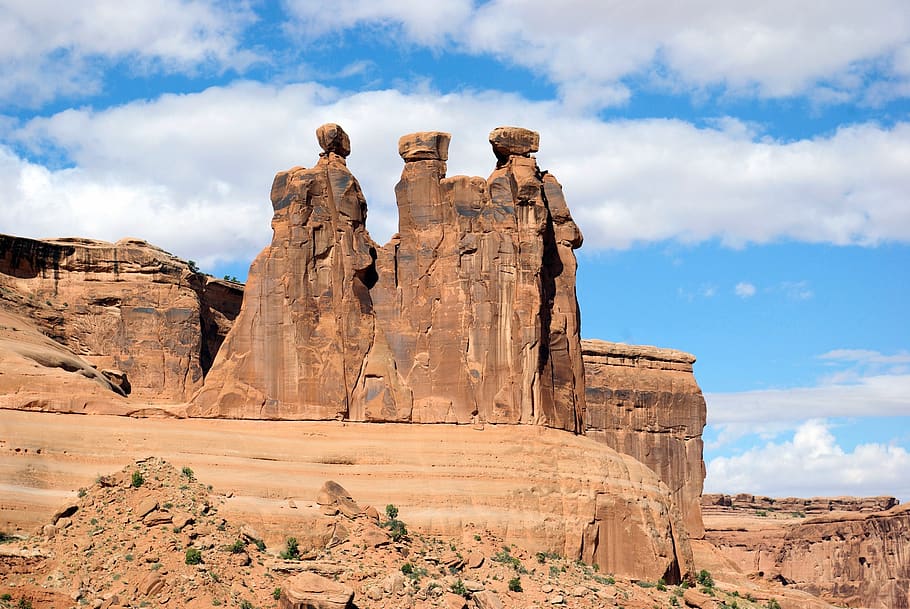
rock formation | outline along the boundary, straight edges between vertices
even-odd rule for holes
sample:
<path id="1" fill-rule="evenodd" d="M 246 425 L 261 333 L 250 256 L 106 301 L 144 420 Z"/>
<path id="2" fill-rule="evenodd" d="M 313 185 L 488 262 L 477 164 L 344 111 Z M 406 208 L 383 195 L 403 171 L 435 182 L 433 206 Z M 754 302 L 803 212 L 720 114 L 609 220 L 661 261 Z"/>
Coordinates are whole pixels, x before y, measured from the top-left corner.
<path id="1" fill-rule="evenodd" d="M 520 128 L 497 128 L 489 136 L 499 163 L 489 179 L 445 176 L 449 133 L 420 132 L 400 138 L 399 152 L 406 163 L 396 189 L 400 232 L 382 249 L 372 242 L 365 228 L 366 205 L 358 184 L 345 165 L 350 144 L 338 125 L 325 125 L 316 133 L 324 151 L 314 169 L 297 168 L 277 174 L 272 191 L 274 238 L 252 265 L 243 308 L 207 380 L 190 410 L 192 415 L 247 418 L 330 419 L 373 421 L 530 423 L 581 433 L 584 395 L 573 250 L 581 245 L 581 235 L 571 218 L 557 180 L 536 166 L 537 134 Z"/>
<path id="2" fill-rule="evenodd" d="M 241 296 L 240 286 L 208 278 L 191 270 L 187 263 L 140 240 L 122 240 L 114 244 L 86 239 L 62 239 L 42 241 L 0 235 L 0 308 L 13 315 L 31 320 L 37 330 L 105 374 L 137 401 L 179 402 L 185 400 L 202 385 L 203 376 L 238 310 Z"/>
<path id="3" fill-rule="evenodd" d="M 692 537 L 700 537 L 704 534 L 700 506 L 705 470 L 702 458 L 702 432 L 706 422 L 706 403 L 692 372 L 694 356 L 678 351 L 646 346 L 638 346 L 585 339 L 582 343 L 586 382 L 585 387 L 586 399 L 585 434 L 603 442 L 615 450 L 633 457 L 653 469 L 670 488 L 683 515 L 687 529 Z"/>
<path id="4" fill-rule="evenodd" d="M 908 609 L 910 605 L 910 505 L 896 505 L 891 497 L 851 498 L 846 497 L 801 499 L 797 498 L 773 499 L 743 494 L 732 497 L 719 495 L 705 497 L 706 540 L 710 542 L 745 575 L 778 581 L 786 586 L 811 593 L 838 605 L 879 609 Z M 882 511 L 871 511 L 877 506 L 890 508 Z M 821 515 L 805 517 L 808 512 Z"/>

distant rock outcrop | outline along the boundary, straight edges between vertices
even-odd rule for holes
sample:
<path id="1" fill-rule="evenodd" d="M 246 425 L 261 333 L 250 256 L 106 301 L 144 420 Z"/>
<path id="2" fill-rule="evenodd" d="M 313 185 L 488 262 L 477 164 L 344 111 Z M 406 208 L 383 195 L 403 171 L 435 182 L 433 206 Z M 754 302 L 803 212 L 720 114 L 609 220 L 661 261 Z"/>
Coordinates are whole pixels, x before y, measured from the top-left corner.
<path id="1" fill-rule="evenodd" d="M 704 398 L 692 372 L 695 357 L 687 353 L 668 349 L 612 343 L 598 340 L 583 340 L 582 344 L 586 379 L 586 401 L 585 434 L 603 442 L 615 450 L 633 457 L 653 469 L 670 488 L 682 513 L 690 536 L 698 539 L 704 534 L 700 505 L 705 469 L 702 457 L 703 447 L 702 432 L 706 422 L 706 406 Z"/>
<path id="2" fill-rule="evenodd" d="M 786 586 L 811 593 L 838 605 L 879 609 L 909 609 L 910 603 L 910 505 L 900 505 L 891 497 L 852 498 L 846 497 L 800 499 L 796 498 L 774 499 L 741 494 L 736 496 L 710 495 L 705 497 L 706 539 L 716 546 L 726 559 L 736 564 L 742 573 L 780 582 Z M 888 508 L 878 512 L 877 507 Z"/>
<path id="3" fill-rule="evenodd" d="M 531 153 L 537 149 L 537 133 L 517 128 L 499 128 L 489 136 L 499 163 L 489 179 L 445 176 L 449 134 L 435 131 L 402 136 L 398 148 L 405 164 L 397 190 L 400 232 L 382 249 L 371 240 L 365 228 L 366 204 L 357 181 L 346 168 L 347 137 L 338 125 L 325 125 L 316 133 L 324 150 L 314 169 L 297 168 L 277 174 L 272 191 L 274 238 L 252 265 L 243 308 L 201 392 L 189 410 L 193 416 L 374 421 L 528 423 L 581 432 L 584 400 L 574 253 L 583 240 L 569 213 L 557 180 L 539 169 Z"/>
<path id="4" fill-rule="evenodd" d="M 104 372 L 124 392 L 136 399 L 153 402 L 177 402 L 185 400 L 202 385 L 203 376 L 238 310 L 242 292 L 239 285 L 215 280 L 192 271 L 187 263 L 143 241 L 125 239 L 112 244 L 88 239 L 59 239 L 43 241 L 0 235 L 0 308 L 33 323 L 36 329 L 92 366 Z"/>

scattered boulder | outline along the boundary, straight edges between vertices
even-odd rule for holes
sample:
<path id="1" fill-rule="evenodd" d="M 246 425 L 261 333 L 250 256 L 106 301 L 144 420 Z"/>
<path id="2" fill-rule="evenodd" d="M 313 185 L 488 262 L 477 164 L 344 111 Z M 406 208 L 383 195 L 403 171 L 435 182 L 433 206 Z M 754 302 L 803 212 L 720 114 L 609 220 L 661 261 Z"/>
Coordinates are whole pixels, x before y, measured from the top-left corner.
<path id="1" fill-rule="evenodd" d="M 346 609 L 350 607 L 354 597 L 354 592 L 352 588 L 316 574 L 303 572 L 289 578 L 281 589 L 281 593 L 278 605 L 279 609 Z"/>

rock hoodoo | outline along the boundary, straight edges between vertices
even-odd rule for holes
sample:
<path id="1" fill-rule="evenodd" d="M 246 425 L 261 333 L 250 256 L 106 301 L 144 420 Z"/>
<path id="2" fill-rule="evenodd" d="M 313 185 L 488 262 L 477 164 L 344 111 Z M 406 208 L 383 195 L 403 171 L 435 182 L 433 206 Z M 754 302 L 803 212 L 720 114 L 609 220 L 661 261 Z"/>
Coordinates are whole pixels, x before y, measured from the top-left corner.
<path id="1" fill-rule="evenodd" d="M 450 134 L 439 132 L 414 133 L 401 138 L 398 151 L 406 163 L 395 191 L 399 209 L 399 233 L 381 249 L 370 238 L 365 227 L 366 205 L 358 184 L 343 159 L 350 149 L 347 137 L 338 125 L 324 125 L 316 134 L 324 151 L 314 169 L 297 168 L 277 174 L 272 190 L 274 239 L 252 264 L 243 308 L 207 380 L 190 409 L 191 415 L 247 418 L 330 419 L 373 421 L 528 423 L 582 433 L 584 401 L 578 306 L 575 296 L 575 249 L 581 245 L 581 234 L 571 218 L 557 180 L 539 168 L 530 153 L 538 149 L 537 133 L 514 127 L 497 128 L 490 136 L 498 162 L 490 178 L 445 175 Z"/>

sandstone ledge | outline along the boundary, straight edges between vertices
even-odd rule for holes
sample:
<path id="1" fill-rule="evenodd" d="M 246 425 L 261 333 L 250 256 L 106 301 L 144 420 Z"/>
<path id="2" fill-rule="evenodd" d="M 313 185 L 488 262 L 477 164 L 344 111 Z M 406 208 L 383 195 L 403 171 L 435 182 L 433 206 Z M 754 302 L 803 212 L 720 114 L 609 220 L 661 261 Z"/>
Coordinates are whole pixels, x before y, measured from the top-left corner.
<path id="1" fill-rule="evenodd" d="M 645 345 L 633 345 L 594 339 L 583 339 L 581 343 L 582 353 L 585 358 L 618 366 L 622 366 L 676 370 L 692 372 L 692 365 L 697 360 L 694 355 L 678 350 Z"/>

